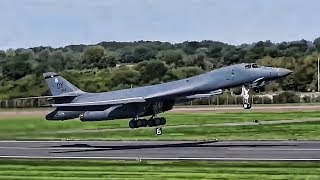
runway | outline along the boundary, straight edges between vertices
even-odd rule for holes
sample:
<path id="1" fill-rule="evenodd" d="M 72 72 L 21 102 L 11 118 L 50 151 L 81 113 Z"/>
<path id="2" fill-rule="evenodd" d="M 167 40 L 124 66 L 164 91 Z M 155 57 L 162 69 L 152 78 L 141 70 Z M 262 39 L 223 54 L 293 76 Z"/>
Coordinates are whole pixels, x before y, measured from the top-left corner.
<path id="1" fill-rule="evenodd" d="M 62 159 L 105 159 L 134 160 L 210 160 L 243 160 L 247 161 L 254 160 L 277 161 L 320 161 L 320 141 L 0 141 L 0 158 L 30 158 L 35 159 L 39 158 Z"/>

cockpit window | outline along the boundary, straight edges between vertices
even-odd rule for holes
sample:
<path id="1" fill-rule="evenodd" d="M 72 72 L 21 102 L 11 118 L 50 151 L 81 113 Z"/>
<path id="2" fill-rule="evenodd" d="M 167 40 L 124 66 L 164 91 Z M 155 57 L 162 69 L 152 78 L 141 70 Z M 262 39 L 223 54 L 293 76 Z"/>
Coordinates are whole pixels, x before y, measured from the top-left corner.
<path id="1" fill-rule="evenodd" d="M 247 69 L 251 68 L 251 65 L 246 65 L 245 68 Z"/>
<path id="2" fill-rule="evenodd" d="M 252 68 L 258 68 L 260 67 L 256 64 L 252 64 Z"/>

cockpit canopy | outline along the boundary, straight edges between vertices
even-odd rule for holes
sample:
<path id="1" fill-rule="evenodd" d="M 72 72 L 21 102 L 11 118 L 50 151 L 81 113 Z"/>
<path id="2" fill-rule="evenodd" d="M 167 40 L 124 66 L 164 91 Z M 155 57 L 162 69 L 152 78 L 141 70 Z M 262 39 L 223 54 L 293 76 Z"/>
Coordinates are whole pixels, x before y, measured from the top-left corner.
<path id="1" fill-rule="evenodd" d="M 255 68 L 259 68 L 259 66 L 258 65 L 254 63 L 255 64 L 249 64 L 245 66 L 246 69 Z"/>

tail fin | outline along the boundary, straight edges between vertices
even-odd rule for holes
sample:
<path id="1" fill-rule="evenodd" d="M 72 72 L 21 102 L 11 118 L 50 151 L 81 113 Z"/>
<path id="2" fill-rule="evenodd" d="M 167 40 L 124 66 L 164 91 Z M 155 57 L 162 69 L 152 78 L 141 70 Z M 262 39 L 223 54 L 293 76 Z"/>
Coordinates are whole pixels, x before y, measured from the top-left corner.
<path id="1" fill-rule="evenodd" d="M 52 95 L 52 96 L 56 96 L 73 92 L 78 93 L 82 93 L 82 91 L 80 90 L 62 77 L 56 73 L 52 72 L 46 72 L 48 73 L 44 73 L 43 75 L 47 83 L 49 88 Z"/>

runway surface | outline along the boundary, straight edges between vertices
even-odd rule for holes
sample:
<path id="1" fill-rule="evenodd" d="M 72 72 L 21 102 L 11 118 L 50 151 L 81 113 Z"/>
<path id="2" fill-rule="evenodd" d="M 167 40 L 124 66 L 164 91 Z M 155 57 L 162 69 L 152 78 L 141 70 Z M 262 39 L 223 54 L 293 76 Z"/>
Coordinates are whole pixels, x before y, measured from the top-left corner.
<path id="1" fill-rule="evenodd" d="M 320 161 L 320 141 L 0 141 L 0 158 L 42 158 L 65 159 L 112 159 L 135 160 L 249 160 L 264 160 L 269 161 L 273 160 L 282 161 Z"/>

